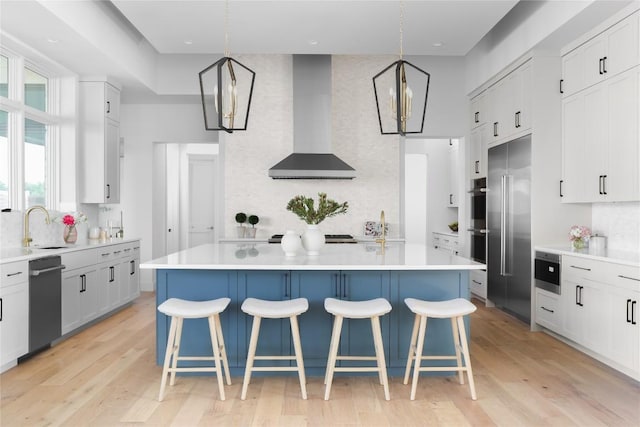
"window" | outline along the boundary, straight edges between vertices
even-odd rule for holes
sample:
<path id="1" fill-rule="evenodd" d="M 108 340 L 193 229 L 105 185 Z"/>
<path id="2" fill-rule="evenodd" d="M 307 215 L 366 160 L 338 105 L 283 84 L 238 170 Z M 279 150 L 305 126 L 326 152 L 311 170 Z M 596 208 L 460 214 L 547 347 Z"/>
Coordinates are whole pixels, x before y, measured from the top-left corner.
<path id="1" fill-rule="evenodd" d="M 50 106 L 55 107 L 57 99 L 52 94 L 56 93 L 52 88 L 52 79 L 35 64 L 26 64 L 24 58 L 6 51 L 0 46 L 2 53 L 0 59 L 0 208 L 11 208 L 15 210 L 23 210 L 35 205 L 41 205 L 54 209 L 58 207 L 54 192 L 57 170 L 57 145 L 56 137 L 59 118 L 50 112 Z"/>
<path id="2" fill-rule="evenodd" d="M 0 110 L 0 210 L 9 207 L 9 191 L 8 191 L 10 182 L 9 179 L 9 157 L 8 134 L 8 112 L 6 111 Z"/>
<path id="3" fill-rule="evenodd" d="M 47 111 L 47 89 L 48 79 L 45 77 L 25 67 L 24 72 L 24 99 L 25 105 L 35 108 L 41 111 Z"/>
<path id="4" fill-rule="evenodd" d="M 0 55 L 0 96 L 4 97 L 8 97 L 8 81 L 9 83 L 8 74 L 8 58 L 4 56 Z"/>

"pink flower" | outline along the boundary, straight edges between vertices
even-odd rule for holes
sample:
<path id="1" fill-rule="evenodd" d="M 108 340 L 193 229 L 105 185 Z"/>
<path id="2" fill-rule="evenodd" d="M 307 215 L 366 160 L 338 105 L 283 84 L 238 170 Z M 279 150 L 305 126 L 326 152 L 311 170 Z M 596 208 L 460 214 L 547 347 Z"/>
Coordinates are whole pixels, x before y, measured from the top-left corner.
<path id="1" fill-rule="evenodd" d="M 76 224 L 75 218 L 71 215 L 68 214 L 63 216 L 62 221 L 65 225 L 71 226 Z"/>

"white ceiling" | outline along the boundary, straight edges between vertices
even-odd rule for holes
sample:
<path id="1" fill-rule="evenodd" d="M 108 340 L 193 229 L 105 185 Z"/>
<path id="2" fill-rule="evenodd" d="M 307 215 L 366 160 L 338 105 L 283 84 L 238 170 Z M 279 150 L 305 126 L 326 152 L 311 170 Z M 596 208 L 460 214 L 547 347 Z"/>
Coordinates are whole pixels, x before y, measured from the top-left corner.
<path id="1" fill-rule="evenodd" d="M 393 54 L 399 53 L 400 1 L 343 0 L 247 1 L 229 0 L 229 25 L 230 49 L 232 53 L 256 53 Z M 404 52 L 410 55 L 464 55 L 516 4 L 518 0 L 456 0 L 436 1 L 404 0 Z M 221 0 L 144 1 L 112 0 L 115 5 L 152 45 L 160 53 L 219 53 L 224 51 L 225 2 Z M 435 47 L 433 43 L 442 43 L 442 47 Z"/>

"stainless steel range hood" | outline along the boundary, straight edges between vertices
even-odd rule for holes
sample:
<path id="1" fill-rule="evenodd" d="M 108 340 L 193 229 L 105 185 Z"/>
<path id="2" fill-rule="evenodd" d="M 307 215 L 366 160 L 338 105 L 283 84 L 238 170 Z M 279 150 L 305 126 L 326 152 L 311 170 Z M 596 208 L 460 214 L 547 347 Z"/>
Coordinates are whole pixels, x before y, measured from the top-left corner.
<path id="1" fill-rule="evenodd" d="M 355 170 L 346 163 L 331 153 L 331 55 L 293 55 L 293 111 L 294 153 L 290 155 L 269 169 L 269 176 L 275 179 L 351 179 L 355 177 Z"/>

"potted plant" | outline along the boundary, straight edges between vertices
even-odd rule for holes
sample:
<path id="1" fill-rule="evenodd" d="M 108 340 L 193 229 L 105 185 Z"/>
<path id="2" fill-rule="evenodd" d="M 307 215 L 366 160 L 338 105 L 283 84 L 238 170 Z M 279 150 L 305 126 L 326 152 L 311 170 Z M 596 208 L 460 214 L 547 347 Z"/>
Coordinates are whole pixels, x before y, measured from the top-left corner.
<path id="1" fill-rule="evenodd" d="M 327 194 L 322 192 L 318 194 L 318 200 L 317 209 L 313 198 L 302 195 L 296 196 L 289 201 L 287 205 L 287 210 L 293 212 L 301 219 L 307 223 L 307 229 L 302 237 L 302 245 L 307 251 L 307 255 L 317 255 L 324 242 L 324 234 L 321 233 L 318 226 L 324 219 L 346 213 L 348 209 L 348 202 L 340 203 L 327 198 Z"/>
<path id="2" fill-rule="evenodd" d="M 245 237 L 251 238 L 255 238 L 256 230 L 255 226 L 259 221 L 259 217 L 256 215 L 251 215 L 248 217 L 248 221 L 251 226 L 251 228 L 247 228 L 245 233 Z"/>
<path id="3" fill-rule="evenodd" d="M 238 212 L 235 216 L 235 220 L 239 225 L 236 227 L 237 231 L 237 237 L 240 238 L 244 238 L 245 236 L 245 232 L 246 228 L 244 224 L 247 220 L 247 216 L 246 214 L 242 212 Z"/>

